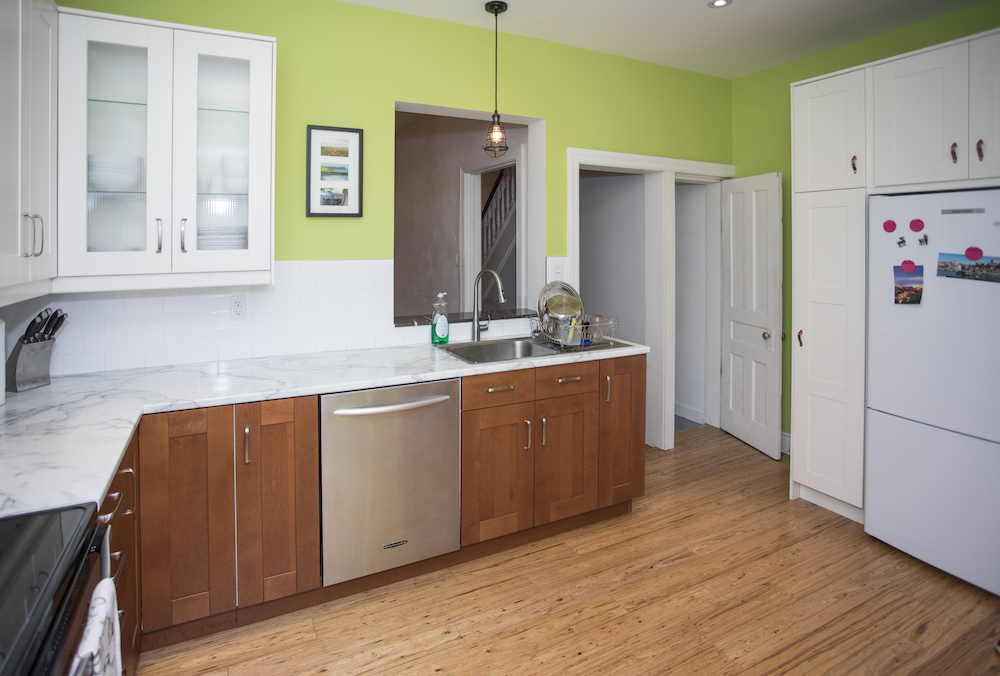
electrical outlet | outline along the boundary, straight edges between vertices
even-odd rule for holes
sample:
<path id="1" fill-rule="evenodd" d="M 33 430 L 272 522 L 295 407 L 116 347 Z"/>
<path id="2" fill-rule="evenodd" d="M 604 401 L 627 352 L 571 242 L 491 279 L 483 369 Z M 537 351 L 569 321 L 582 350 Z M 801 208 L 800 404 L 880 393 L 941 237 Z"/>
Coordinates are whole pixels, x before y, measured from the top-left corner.
<path id="1" fill-rule="evenodd" d="M 246 295 L 231 295 L 230 314 L 231 321 L 242 320 L 246 319 L 247 314 Z"/>

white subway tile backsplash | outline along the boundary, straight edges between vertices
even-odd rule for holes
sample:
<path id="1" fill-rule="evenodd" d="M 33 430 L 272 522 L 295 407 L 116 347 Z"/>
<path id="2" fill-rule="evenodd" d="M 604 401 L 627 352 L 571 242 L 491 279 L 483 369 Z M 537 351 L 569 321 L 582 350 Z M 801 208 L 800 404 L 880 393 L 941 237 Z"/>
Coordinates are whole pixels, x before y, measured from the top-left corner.
<path id="1" fill-rule="evenodd" d="M 70 315 L 54 347 L 49 373 L 53 375 L 204 362 L 349 349 L 429 343 L 429 326 L 393 327 L 393 267 L 391 259 L 339 261 L 278 261 L 275 265 L 275 284 L 176 290 L 127 291 L 79 294 L 57 294 L 0 308 L 0 318 L 6 321 L 7 355 L 32 318 L 45 307 L 61 308 Z M 494 322 L 488 338 L 528 333 L 526 319 Z M 247 319 L 233 321 L 230 316 L 231 295 L 246 295 Z M 452 325 L 451 342 L 471 340 L 470 323 Z"/>

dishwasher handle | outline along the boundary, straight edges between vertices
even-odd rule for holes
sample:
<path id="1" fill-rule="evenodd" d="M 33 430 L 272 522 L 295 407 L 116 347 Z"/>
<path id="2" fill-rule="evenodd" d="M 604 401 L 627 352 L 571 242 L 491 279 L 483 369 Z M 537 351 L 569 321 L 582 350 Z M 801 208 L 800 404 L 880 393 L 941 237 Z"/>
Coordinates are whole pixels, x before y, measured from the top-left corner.
<path id="1" fill-rule="evenodd" d="M 338 409 L 334 410 L 333 414 L 339 416 L 362 416 L 403 411 L 429 406 L 447 401 L 451 398 L 450 395 L 441 395 L 417 400 L 395 404 L 370 407 L 361 407 Z"/>

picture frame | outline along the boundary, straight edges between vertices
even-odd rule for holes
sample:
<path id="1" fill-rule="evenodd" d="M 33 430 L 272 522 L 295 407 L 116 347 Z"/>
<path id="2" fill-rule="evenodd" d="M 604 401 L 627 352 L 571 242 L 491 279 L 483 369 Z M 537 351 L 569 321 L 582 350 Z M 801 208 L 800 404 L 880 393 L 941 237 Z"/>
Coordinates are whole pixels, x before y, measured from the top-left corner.
<path id="1" fill-rule="evenodd" d="M 363 129 L 358 129 L 312 125 L 307 125 L 307 145 L 306 216 L 347 217 L 362 217 L 363 193 Z"/>

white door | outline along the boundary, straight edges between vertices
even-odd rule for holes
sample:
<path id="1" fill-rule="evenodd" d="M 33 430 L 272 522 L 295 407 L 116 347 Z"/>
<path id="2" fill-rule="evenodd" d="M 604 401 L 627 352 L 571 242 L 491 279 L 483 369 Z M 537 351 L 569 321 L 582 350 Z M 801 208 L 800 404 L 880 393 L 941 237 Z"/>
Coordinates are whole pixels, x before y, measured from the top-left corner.
<path id="1" fill-rule="evenodd" d="M 865 318 L 866 286 L 865 189 L 794 194 L 793 200 L 792 282 L 793 296 L 791 347 L 792 351 L 791 482 L 810 488 L 860 508 L 863 494 L 865 397 Z"/>
<path id="2" fill-rule="evenodd" d="M 998 161 L 997 144 L 1000 139 L 1000 107 L 996 103 L 996 97 L 1000 89 L 1000 33 L 970 41 L 969 102 L 969 178 L 988 178 L 1000 175 L 1000 165 Z"/>
<path id="3" fill-rule="evenodd" d="M 59 276 L 114 275 L 170 272 L 171 162 L 172 30 L 118 21 L 62 14 L 59 23 L 58 208 L 59 214 Z"/>
<path id="4" fill-rule="evenodd" d="M 873 156 L 875 186 L 881 186 L 963 179 L 967 178 L 971 150 L 968 145 L 969 67 L 969 50 L 967 42 L 874 66 L 874 111 Z"/>
<path id="5" fill-rule="evenodd" d="M 780 458 L 781 408 L 782 298 L 782 204 L 781 173 L 764 175 L 724 181 L 722 187 L 722 327 L 722 429 L 776 459 Z"/>
<path id="6" fill-rule="evenodd" d="M 273 46 L 270 42 L 177 30 L 174 34 L 173 265 L 173 272 L 194 272 L 266 270 L 270 267 L 272 84 Z"/>
<path id="7" fill-rule="evenodd" d="M 796 192 L 865 187 L 865 70 L 859 70 L 795 87 L 793 91 L 793 131 L 794 159 L 793 184 Z"/>

